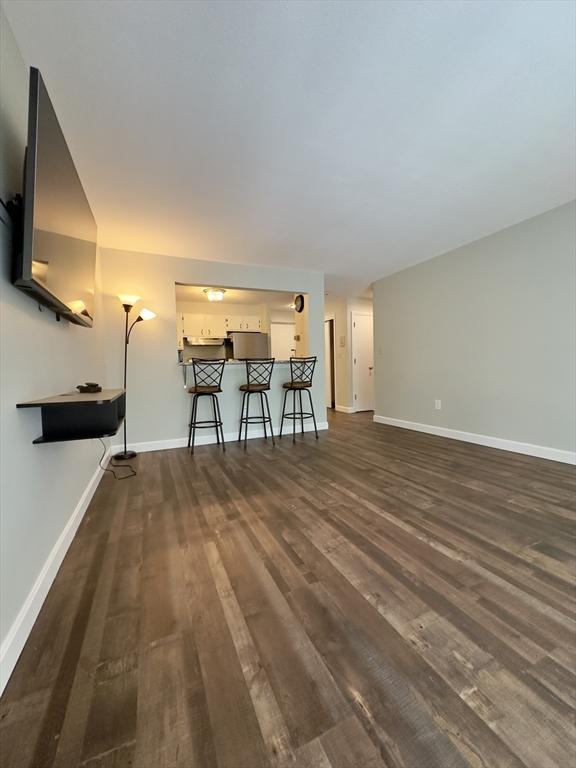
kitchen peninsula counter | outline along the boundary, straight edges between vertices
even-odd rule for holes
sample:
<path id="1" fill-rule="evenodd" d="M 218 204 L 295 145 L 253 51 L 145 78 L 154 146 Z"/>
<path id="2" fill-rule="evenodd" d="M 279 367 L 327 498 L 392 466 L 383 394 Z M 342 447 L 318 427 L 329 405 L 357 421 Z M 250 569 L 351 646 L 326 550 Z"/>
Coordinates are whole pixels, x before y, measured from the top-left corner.
<path id="1" fill-rule="evenodd" d="M 226 441 L 237 440 L 243 392 L 239 389 L 241 385 L 246 383 L 246 368 L 244 360 L 230 360 L 225 363 L 221 384 L 222 392 L 218 395 L 223 424 L 223 428 Z M 276 360 L 274 366 L 269 391 L 267 392 L 275 436 L 279 431 L 284 392 L 283 383 L 290 381 L 290 360 Z M 179 362 L 176 367 L 180 370 L 182 410 L 186 415 L 184 424 L 189 421 L 192 397 L 187 390 L 193 383 L 192 362 Z M 208 398 L 200 398 L 198 419 L 211 418 L 211 404 Z M 204 429 L 202 435 L 197 435 L 197 445 L 215 442 L 214 430 Z M 250 414 L 255 415 L 260 414 L 260 399 L 252 395 L 250 405 Z M 253 437 L 263 436 L 262 425 L 249 425 L 248 436 Z M 292 421 L 288 420 L 284 424 L 286 433 L 292 432 Z M 287 410 L 292 411 L 292 396 L 288 395 Z M 313 429 L 312 421 L 308 419 L 305 423 L 305 430 Z M 318 422 L 325 422 L 324 414 L 317 414 Z M 298 421 L 297 428 L 301 427 Z M 303 401 L 307 400 L 306 394 Z"/>
<path id="2" fill-rule="evenodd" d="M 226 361 L 226 366 L 235 365 L 241 365 L 245 367 L 245 360 L 236 360 L 232 359 Z M 275 367 L 278 365 L 285 365 L 290 363 L 290 360 L 275 360 Z M 192 361 L 190 360 L 185 362 L 179 362 L 178 365 L 181 366 L 192 366 Z"/>

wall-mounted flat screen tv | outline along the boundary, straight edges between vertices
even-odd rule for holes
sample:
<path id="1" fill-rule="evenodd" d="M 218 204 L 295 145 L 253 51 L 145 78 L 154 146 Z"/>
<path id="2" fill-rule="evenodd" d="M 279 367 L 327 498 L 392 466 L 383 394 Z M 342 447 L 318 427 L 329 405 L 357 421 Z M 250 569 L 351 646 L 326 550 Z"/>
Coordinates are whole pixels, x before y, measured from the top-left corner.
<path id="1" fill-rule="evenodd" d="M 13 282 L 19 288 L 63 318 L 80 325 L 92 327 L 94 311 L 94 290 L 97 228 L 92 212 L 52 104 L 39 71 L 31 67 L 30 74 L 28 136 L 24 174 L 23 197 L 23 230 L 21 234 L 21 246 L 15 255 Z"/>

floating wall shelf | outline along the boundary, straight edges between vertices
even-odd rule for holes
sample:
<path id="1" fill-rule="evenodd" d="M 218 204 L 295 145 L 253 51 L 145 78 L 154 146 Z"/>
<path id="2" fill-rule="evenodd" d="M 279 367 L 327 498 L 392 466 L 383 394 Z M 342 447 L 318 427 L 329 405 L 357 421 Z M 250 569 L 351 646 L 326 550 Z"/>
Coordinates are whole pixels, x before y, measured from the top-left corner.
<path id="1" fill-rule="evenodd" d="M 17 404 L 17 408 L 40 408 L 42 420 L 42 436 L 33 441 L 35 444 L 79 440 L 110 436 L 115 435 L 124 420 L 126 395 L 125 389 L 110 389 L 95 393 L 86 393 L 72 392 Z"/>

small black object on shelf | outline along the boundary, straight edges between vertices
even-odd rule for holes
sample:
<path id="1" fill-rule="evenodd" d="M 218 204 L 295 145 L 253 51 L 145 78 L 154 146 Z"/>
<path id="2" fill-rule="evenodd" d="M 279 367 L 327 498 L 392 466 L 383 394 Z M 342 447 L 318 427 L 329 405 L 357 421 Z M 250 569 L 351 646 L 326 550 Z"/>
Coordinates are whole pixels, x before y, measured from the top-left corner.
<path id="1" fill-rule="evenodd" d="M 102 388 L 98 383 L 92 382 L 87 382 L 82 385 L 78 385 L 76 388 L 82 393 L 96 393 L 102 391 Z"/>

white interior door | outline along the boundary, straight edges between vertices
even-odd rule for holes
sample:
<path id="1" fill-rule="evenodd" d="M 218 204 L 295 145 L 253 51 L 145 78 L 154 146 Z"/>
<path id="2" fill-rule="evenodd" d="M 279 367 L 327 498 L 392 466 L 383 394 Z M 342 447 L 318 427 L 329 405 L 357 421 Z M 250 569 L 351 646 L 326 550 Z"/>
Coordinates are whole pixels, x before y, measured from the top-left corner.
<path id="1" fill-rule="evenodd" d="M 295 324 L 291 323 L 270 323 L 271 356 L 278 360 L 286 360 L 295 355 L 295 343 L 294 339 L 295 331 Z"/>
<path id="2" fill-rule="evenodd" d="M 354 406 L 356 411 L 374 410 L 374 363 L 373 340 L 373 316 L 369 315 L 352 313 L 352 345 L 354 392 Z"/>

